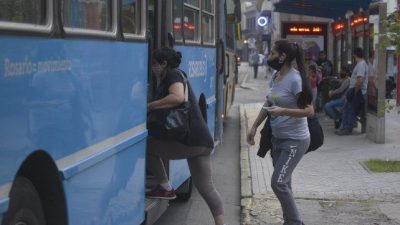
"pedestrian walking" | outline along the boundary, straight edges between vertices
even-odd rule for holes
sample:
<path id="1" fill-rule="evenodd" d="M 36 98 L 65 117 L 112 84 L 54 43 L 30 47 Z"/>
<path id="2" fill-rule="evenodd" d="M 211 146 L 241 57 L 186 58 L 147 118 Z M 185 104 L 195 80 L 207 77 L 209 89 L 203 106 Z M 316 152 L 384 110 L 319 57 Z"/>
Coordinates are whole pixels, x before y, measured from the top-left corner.
<path id="1" fill-rule="evenodd" d="M 258 74 L 258 70 L 260 58 L 259 54 L 256 52 L 258 51 L 254 52 L 251 56 L 251 63 L 252 61 L 254 79 L 256 79 Z"/>
<path id="2" fill-rule="evenodd" d="M 267 96 L 264 106 L 260 111 L 247 136 L 247 140 L 250 145 L 255 145 L 254 137 L 259 126 L 266 117 L 270 115 L 270 120 L 272 132 L 272 147 L 271 154 L 273 161 L 274 170 L 271 181 L 271 185 L 274 192 L 280 202 L 283 213 L 284 225 L 302 225 L 304 224 L 298 211 L 294 198 L 291 183 L 292 174 L 297 165 L 309 147 L 310 141 L 310 135 L 307 122 L 307 117 L 313 116 L 314 112 L 312 101 L 312 94 L 306 73 L 303 56 L 303 49 L 296 43 L 292 43 L 285 40 L 278 40 L 274 45 L 267 62 L 270 67 L 278 72 L 274 74 L 270 84 L 270 92 Z M 292 61 L 296 61 L 298 71 L 292 67 Z"/>

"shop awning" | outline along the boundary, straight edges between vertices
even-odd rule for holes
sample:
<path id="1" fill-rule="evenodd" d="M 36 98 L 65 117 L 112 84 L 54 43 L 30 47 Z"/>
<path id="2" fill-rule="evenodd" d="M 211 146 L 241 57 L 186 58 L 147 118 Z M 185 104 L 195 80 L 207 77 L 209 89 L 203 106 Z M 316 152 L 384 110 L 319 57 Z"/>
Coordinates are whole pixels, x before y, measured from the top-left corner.
<path id="1" fill-rule="evenodd" d="M 284 13 L 304 15 L 320 17 L 336 19 L 340 17 L 343 18 L 348 10 L 350 10 L 354 12 L 358 12 L 360 8 L 368 9 L 369 4 L 374 0 L 280 0 L 280 2 L 274 4 L 275 6 L 275 12 L 280 12 Z"/>

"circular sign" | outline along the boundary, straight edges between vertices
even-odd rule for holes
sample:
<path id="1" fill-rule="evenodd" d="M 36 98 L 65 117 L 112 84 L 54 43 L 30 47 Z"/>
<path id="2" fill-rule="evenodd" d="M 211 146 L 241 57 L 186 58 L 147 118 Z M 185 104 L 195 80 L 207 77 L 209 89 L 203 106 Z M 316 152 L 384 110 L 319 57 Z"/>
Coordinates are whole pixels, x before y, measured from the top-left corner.
<path id="1" fill-rule="evenodd" d="M 268 22 L 268 18 L 263 16 L 262 16 L 258 18 L 257 21 L 258 25 L 261 26 L 266 26 Z"/>

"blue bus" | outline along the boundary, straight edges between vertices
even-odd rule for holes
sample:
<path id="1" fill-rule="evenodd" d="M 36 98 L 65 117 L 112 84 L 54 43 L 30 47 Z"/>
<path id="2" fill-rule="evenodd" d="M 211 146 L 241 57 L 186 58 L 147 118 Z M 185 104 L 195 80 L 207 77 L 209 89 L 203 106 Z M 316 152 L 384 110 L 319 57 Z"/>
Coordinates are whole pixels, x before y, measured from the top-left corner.
<path id="1" fill-rule="evenodd" d="M 145 199 L 145 188 L 152 182 L 150 173 L 146 175 L 146 142 L 148 134 L 146 127 L 146 109 L 157 83 L 149 73 L 149 64 L 152 50 L 162 46 L 170 46 L 182 52 L 184 60 L 182 64 L 197 95 L 203 115 L 217 143 L 222 140 L 222 123 L 234 98 L 235 71 L 234 47 L 226 47 L 228 39 L 235 39 L 235 27 L 239 21 L 240 2 L 235 0 L 219 1 L 207 0 L 4 0 L 0 2 L 0 219 L 2 225 L 20 224 L 35 225 L 48 224 L 52 225 L 153 224 L 168 206 L 168 201 Z M 169 176 L 173 186 L 179 190 L 179 198 L 189 199 L 191 191 L 190 174 L 185 160 L 173 160 L 168 162 Z"/>

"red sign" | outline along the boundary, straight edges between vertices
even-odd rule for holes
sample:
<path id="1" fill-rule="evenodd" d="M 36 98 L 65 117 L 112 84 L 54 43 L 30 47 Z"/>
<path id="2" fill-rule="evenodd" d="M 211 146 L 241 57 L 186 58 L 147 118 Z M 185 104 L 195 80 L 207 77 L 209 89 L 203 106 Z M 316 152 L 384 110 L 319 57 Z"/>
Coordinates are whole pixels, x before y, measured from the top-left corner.
<path id="1" fill-rule="evenodd" d="M 360 15 L 358 16 L 356 16 L 351 19 L 351 21 L 350 25 L 353 29 L 356 26 L 366 24 L 364 23 L 368 23 L 368 18 L 366 16 Z"/>
<path id="2" fill-rule="evenodd" d="M 339 20 L 341 21 L 339 21 L 332 23 L 332 30 L 334 34 L 340 33 L 340 32 L 344 31 L 345 26 L 343 21 Z"/>

